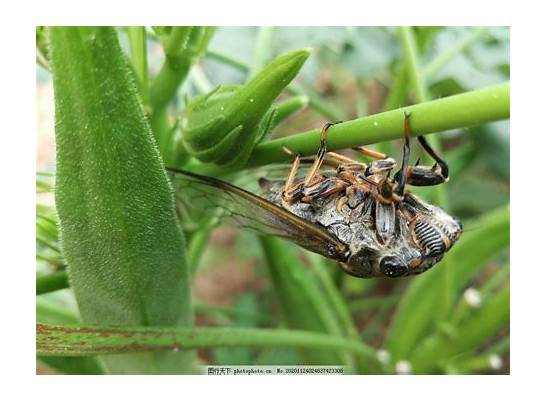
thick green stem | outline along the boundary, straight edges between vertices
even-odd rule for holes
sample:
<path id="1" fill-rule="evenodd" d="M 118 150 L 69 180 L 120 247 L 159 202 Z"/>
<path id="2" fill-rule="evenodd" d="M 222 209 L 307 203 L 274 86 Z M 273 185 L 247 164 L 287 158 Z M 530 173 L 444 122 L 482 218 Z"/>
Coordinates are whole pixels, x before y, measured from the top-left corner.
<path id="1" fill-rule="evenodd" d="M 43 356 L 75 356 L 117 353 L 204 348 L 251 346 L 257 347 L 287 346 L 317 349 L 328 351 L 349 352 L 369 360 L 376 361 L 376 351 L 364 343 L 346 339 L 338 336 L 322 334 L 306 331 L 274 329 L 216 328 L 207 327 L 190 329 L 154 328 L 85 327 L 79 326 L 60 326 L 44 324 L 37 324 L 36 328 L 37 346 L 37 354 Z"/>
<path id="2" fill-rule="evenodd" d="M 189 39 L 193 28 L 190 26 L 177 26 L 173 27 L 168 39 L 166 42 L 164 49 L 167 58 L 171 58 L 179 56 Z"/>
<path id="3" fill-rule="evenodd" d="M 411 112 L 412 136 L 421 135 L 458 128 L 469 127 L 506 119 L 510 117 L 510 87 L 508 82 L 486 88 L 418 104 L 349 121 L 335 125 L 329 131 L 327 143 L 329 150 L 345 149 L 360 145 L 365 145 L 402 138 L 403 130 L 404 111 Z M 248 163 L 249 166 L 259 166 L 277 162 L 285 162 L 289 160 L 289 156 L 281 150 L 283 145 L 302 155 L 312 155 L 316 152 L 319 142 L 320 130 L 316 129 L 304 133 L 274 140 L 258 145 L 253 152 Z"/>

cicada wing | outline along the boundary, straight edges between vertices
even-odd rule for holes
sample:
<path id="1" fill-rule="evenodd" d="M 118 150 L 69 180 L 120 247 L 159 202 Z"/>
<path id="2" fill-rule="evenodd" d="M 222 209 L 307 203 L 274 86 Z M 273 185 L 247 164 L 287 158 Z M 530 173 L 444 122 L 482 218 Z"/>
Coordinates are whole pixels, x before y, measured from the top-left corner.
<path id="1" fill-rule="evenodd" d="M 271 235 L 284 238 L 312 251 L 334 259 L 344 260 L 348 247 L 335 236 L 319 225 L 305 220 L 277 205 L 259 196 L 241 188 L 217 179 L 177 169 L 169 168 L 176 190 L 177 200 L 182 202 L 187 211 L 198 209 L 202 211 L 207 211 L 205 215 L 231 219 L 237 226 L 254 231 L 261 234 Z"/>

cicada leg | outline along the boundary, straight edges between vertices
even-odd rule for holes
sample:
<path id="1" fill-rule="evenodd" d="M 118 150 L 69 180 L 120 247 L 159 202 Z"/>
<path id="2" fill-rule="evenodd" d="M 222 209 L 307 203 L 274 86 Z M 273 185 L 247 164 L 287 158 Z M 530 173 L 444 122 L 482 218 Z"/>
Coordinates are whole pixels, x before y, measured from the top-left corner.
<path id="1" fill-rule="evenodd" d="M 403 153 L 402 164 L 400 170 L 396 173 L 395 178 L 398 184 L 395 191 L 399 196 L 403 196 L 405 187 L 407 181 L 408 175 L 408 165 L 410 150 L 410 145 L 409 138 L 411 130 L 410 123 L 410 113 L 404 111 L 404 138 Z"/>
<path id="2" fill-rule="evenodd" d="M 389 172 L 397 165 L 394 159 L 389 157 L 385 154 L 362 146 L 358 147 L 351 148 L 356 151 L 365 156 L 375 159 L 374 161 L 369 164 L 366 173 L 367 176 L 385 172 Z"/>
<path id="3" fill-rule="evenodd" d="M 418 140 L 421 145 L 425 150 L 432 158 L 436 162 L 435 165 L 440 165 L 440 173 L 445 182 L 449 179 L 449 171 L 447 163 L 438 155 L 428 143 L 426 139 L 422 136 L 418 136 Z M 430 170 L 434 170 L 434 166 L 433 168 Z"/>
<path id="4" fill-rule="evenodd" d="M 298 197 L 298 191 L 299 186 L 294 184 L 295 179 L 300 163 L 300 155 L 295 153 L 286 147 L 283 146 L 282 148 L 284 152 L 294 157 L 293 160 L 290 171 L 284 185 L 282 196 L 283 200 L 290 203 L 295 201 Z"/>
<path id="5" fill-rule="evenodd" d="M 356 147 L 351 148 L 365 156 L 371 157 L 371 158 L 379 160 L 388 158 L 387 157 L 387 155 L 383 153 L 376 151 L 370 149 L 363 146 L 360 146 Z"/>
<path id="6" fill-rule="evenodd" d="M 396 193 L 402 197 L 405 185 L 408 184 L 416 186 L 430 186 L 440 184 L 446 182 L 449 177 L 449 171 L 446 162 L 433 150 L 424 137 L 418 135 L 418 141 L 426 152 L 432 157 L 435 162 L 434 166 L 419 166 L 417 161 L 416 166 L 408 166 L 409 154 L 410 150 L 409 143 L 409 137 L 411 132 L 410 121 L 410 114 L 404 111 L 404 138 L 403 161 L 401 169 L 396 173 L 395 178 L 398 183 Z"/>
<path id="7" fill-rule="evenodd" d="M 407 180 L 408 184 L 416 186 L 428 186 L 440 184 L 449 181 L 449 170 L 445 161 L 439 157 L 428 143 L 424 137 L 420 136 L 419 135 L 418 140 L 428 154 L 435 160 L 435 164 L 432 166 L 419 166 L 417 163 L 416 166 L 410 166 L 408 170 L 408 178 Z"/>
<path id="8" fill-rule="evenodd" d="M 308 174 L 305 179 L 304 184 L 307 188 L 314 180 L 325 158 L 327 153 L 326 144 L 327 135 L 329 128 L 335 124 L 333 123 L 326 123 L 323 127 L 320 134 L 320 146 L 312 166 Z"/>
<path id="9" fill-rule="evenodd" d="M 329 196 L 340 192 L 346 189 L 350 184 L 350 183 L 337 177 L 329 177 L 323 179 L 319 181 L 313 186 L 304 187 L 304 195 L 301 200 L 306 203 L 309 203 L 315 200 Z"/>
<path id="10" fill-rule="evenodd" d="M 338 178 L 326 178 L 318 174 L 322 165 L 327 164 L 334 167 L 338 167 L 342 164 L 349 163 L 359 163 L 340 154 L 326 151 L 326 141 L 328 129 L 334 124 L 328 123 L 323 126 L 320 136 L 320 144 L 319 149 L 309 172 L 303 182 L 295 183 L 295 179 L 300 163 L 300 157 L 285 146 L 282 151 L 294 156 L 293 162 L 288 176 L 286 180 L 282 197 L 285 202 L 292 203 L 299 199 L 305 202 L 310 202 L 315 199 L 327 196 L 343 190 L 347 184 Z M 359 164 L 361 171 L 367 167 L 363 164 Z"/>

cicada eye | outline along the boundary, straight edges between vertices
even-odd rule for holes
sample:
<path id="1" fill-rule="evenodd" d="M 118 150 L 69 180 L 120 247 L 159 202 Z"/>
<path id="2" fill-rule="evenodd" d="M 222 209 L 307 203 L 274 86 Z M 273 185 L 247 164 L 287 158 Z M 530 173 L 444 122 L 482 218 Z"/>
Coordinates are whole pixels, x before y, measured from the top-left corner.
<path id="1" fill-rule="evenodd" d="M 409 271 L 407 266 L 400 258 L 392 256 L 387 256 L 382 259 L 380 263 L 380 269 L 383 274 L 389 277 L 398 277 L 402 276 L 407 275 Z"/>

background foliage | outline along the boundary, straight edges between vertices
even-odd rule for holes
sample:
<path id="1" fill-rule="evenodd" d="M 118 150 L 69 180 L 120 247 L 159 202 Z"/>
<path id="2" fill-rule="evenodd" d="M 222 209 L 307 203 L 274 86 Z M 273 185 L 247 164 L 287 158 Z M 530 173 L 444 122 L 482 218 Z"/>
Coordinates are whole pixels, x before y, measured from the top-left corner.
<path id="1" fill-rule="evenodd" d="M 37 322 L 38 368 L 66 373 L 136 373 L 194 372 L 200 364 L 342 364 L 354 373 L 462 373 L 503 372 L 509 371 L 509 126 L 507 120 L 457 129 L 429 137 L 441 147 L 451 169 L 451 181 L 441 187 L 415 190 L 464 220 L 465 234 L 441 264 L 419 277 L 397 280 L 360 280 L 343 275 L 331 262 L 277 239 L 265 238 L 224 226 L 214 230 L 216 221 L 195 227 L 168 214 L 173 201 L 160 201 L 147 195 L 170 194 L 154 143 L 164 163 L 218 175 L 229 171 L 196 160 L 205 149 L 208 161 L 226 161 L 225 153 L 198 147 L 211 141 L 201 135 L 232 139 L 229 181 L 249 181 L 248 174 L 232 174 L 243 167 L 254 144 L 319 127 L 326 121 L 348 120 L 498 84 L 509 80 L 509 28 L 266 27 L 256 28 L 133 27 L 112 29 L 37 28 L 38 86 L 55 81 L 57 163 L 42 163 L 37 176 Z M 281 54 L 299 49 L 300 61 L 281 64 L 295 80 L 262 82 L 259 71 L 278 72 L 267 64 Z M 241 104 L 212 130 L 193 131 L 192 148 L 182 141 L 189 127 L 211 124 L 214 114 L 206 111 L 236 103 Z M 397 141 L 376 143 L 377 148 L 399 159 L 402 145 Z M 139 210 L 164 214 L 162 221 L 133 219 Z M 249 110 L 257 110 L 259 124 L 234 119 L 249 115 Z M 159 268 L 159 257 L 142 257 L 165 254 L 165 245 L 173 260 Z M 127 236 L 131 231 L 154 234 L 154 239 Z M 94 243 L 81 240 L 88 230 L 97 233 Z M 192 277 L 187 286 L 178 280 L 174 290 L 172 277 Z M 170 311 L 171 316 L 154 313 L 156 304 Z M 59 191 L 80 201 L 65 203 Z M 183 347 L 198 348 L 197 356 L 183 351 Z M 276 102 L 262 94 L 281 93 Z M 82 150 L 77 159 L 73 154 L 78 143 Z M 57 185 L 57 205 L 51 198 Z M 471 109 L 467 125 L 473 126 Z M 415 146 L 411 158 L 419 156 Z"/>

